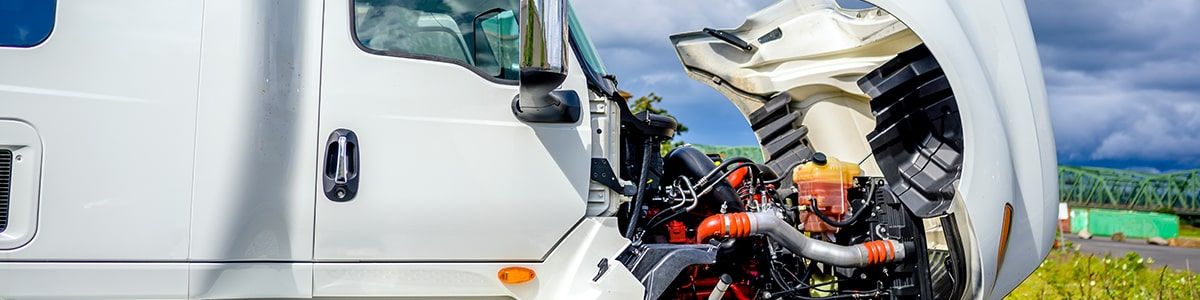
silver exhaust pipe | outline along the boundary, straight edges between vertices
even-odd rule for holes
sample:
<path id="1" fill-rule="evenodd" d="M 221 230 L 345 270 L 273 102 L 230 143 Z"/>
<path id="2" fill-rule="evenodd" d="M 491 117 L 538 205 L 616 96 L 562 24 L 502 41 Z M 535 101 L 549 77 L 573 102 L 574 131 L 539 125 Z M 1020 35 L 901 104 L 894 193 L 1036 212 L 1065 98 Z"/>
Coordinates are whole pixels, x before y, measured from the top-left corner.
<path id="1" fill-rule="evenodd" d="M 855 245 L 843 246 L 811 238 L 783 220 L 771 211 L 736 213 L 712 215 L 705 219 L 697 229 L 697 242 L 705 242 L 708 238 L 723 237 L 739 238 L 757 234 L 765 235 L 795 254 L 824 263 L 844 267 L 862 267 L 900 261 L 905 258 L 906 248 L 903 242 L 892 240 L 877 240 Z"/>

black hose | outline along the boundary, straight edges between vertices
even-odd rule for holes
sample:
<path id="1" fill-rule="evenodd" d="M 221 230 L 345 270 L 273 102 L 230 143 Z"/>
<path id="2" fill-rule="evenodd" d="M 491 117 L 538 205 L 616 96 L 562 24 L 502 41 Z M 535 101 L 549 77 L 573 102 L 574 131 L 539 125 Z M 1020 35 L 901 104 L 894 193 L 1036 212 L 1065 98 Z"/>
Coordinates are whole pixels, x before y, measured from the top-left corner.
<path id="1" fill-rule="evenodd" d="M 696 203 L 700 201 L 700 197 L 706 194 L 712 187 L 722 182 L 719 180 L 712 180 L 713 176 L 717 174 L 726 174 L 730 171 L 724 170 L 731 167 L 735 170 L 744 167 L 748 167 L 757 172 L 761 172 L 761 168 L 750 159 L 742 157 L 734 157 L 726 161 L 716 168 L 711 171 L 700 179 L 701 185 L 698 187 L 692 186 Z M 645 230 L 656 228 L 664 223 L 689 211 L 694 207 L 694 205 L 682 210 L 674 210 L 668 209 L 657 214 L 648 221 L 648 225 Z M 696 193 L 696 187 L 703 191 Z M 628 238 L 632 234 L 627 234 Z M 716 178 L 725 178 L 723 176 Z"/>
<path id="2" fill-rule="evenodd" d="M 689 212 L 697 206 L 700 200 L 698 197 L 693 197 L 692 204 L 685 207 L 679 206 L 674 206 L 658 213 L 647 222 L 648 226 L 644 230 L 650 230 L 684 213 Z M 686 202 L 686 193 L 695 194 L 694 188 L 690 181 L 685 177 L 680 177 L 687 186 L 689 190 L 685 192 L 681 190 L 681 196 L 683 196 Z M 659 218 L 665 216 L 665 218 Z"/>
<path id="3" fill-rule="evenodd" d="M 663 219 L 658 219 L 659 216 L 665 215 L 666 211 L 660 213 L 650 220 L 649 224 L 646 228 L 646 230 L 650 230 L 659 226 L 678 216 L 688 212 L 689 210 L 685 208 L 681 210 L 671 211 L 671 215 L 666 215 Z"/>
<path id="4" fill-rule="evenodd" d="M 816 199 L 809 198 L 810 205 L 809 207 L 818 218 L 825 223 L 835 227 L 841 228 L 849 226 L 856 222 L 870 206 L 870 199 L 874 197 L 876 185 L 874 183 L 870 183 L 870 189 L 862 206 L 857 210 L 847 219 L 843 221 L 836 221 L 826 216 L 817 208 Z"/>
<path id="5" fill-rule="evenodd" d="M 702 186 L 707 185 L 711 178 L 717 174 L 722 172 L 726 168 L 732 165 L 740 163 L 749 163 L 753 164 L 754 162 L 748 158 L 742 157 L 736 157 L 728 159 L 722 162 L 722 164 L 705 175 L 696 182 Z"/>
<path id="6" fill-rule="evenodd" d="M 641 217 L 642 206 L 646 192 L 647 177 L 649 172 L 649 166 L 651 155 L 657 155 L 657 153 L 651 153 L 653 149 L 653 144 L 657 141 L 650 139 L 645 143 L 643 151 L 642 164 L 637 186 L 638 192 L 630 208 L 630 218 L 624 236 L 628 239 L 632 239 L 637 227 L 638 222 Z"/>
<path id="7" fill-rule="evenodd" d="M 796 298 L 804 300 L 823 300 L 846 299 L 853 299 L 868 298 L 876 296 L 874 293 L 857 293 L 853 294 L 844 294 L 831 296 L 821 297 L 811 297 L 795 295 L 784 295 L 792 298 Z M 778 299 L 784 296 L 778 296 L 772 295 L 772 297 L 767 300 Z"/>
<path id="8" fill-rule="evenodd" d="M 776 293 L 772 293 L 771 297 L 766 299 L 776 299 L 790 295 L 796 293 L 819 287 L 831 285 L 837 283 L 844 282 L 841 280 L 836 280 L 828 282 L 812 285 L 806 285 L 785 290 Z M 791 296 L 794 297 L 804 297 L 802 296 Z"/>
<path id="9" fill-rule="evenodd" d="M 785 288 L 791 285 L 786 284 L 783 279 L 779 278 L 782 276 L 776 268 L 774 260 L 770 264 L 769 270 L 771 277 L 775 284 L 781 288 Z"/>
<path id="10" fill-rule="evenodd" d="M 761 173 L 761 170 L 758 165 L 752 162 L 744 162 L 746 163 L 723 164 L 711 173 L 700 180 L 698 187 L 700 191 L 696 197 L 701 197 L 711 191 L 715 186 L 721 182 L 725 176 L 717 177 L 718 179 L 714 180 L 709 176 L 720 171 L 724 171 L 729 166 L 733 166 L 732 171 L 743 167 L 750 167 L 752 172 Z M 721 175 L 728 174 L 728 172 L 725 172 Z"/>
<path id="11" fill-rule="evenodd" d="M 790 174 L 792 173 L 795 168 L 810 161 L 808 159 L 804 159 L 800 161 L 791 165 L 786 169 L 782 171 L 776 179 L 768 180 L 764 181 L 765 184 L 776 184 L 786 179 L 784 178 L 790 178 Z"/>
<path id="12" fill-rule="evenodd" d="M 766 300 L 777 299 L 784 297 L 796 298 L 806 300 L 821 300 L 844 299 L 854 299 L 874 297 L 878 297 L 880 293 L 879 289 L 868 291 L 860 291 L 853 293 L 829 296 L 825 297 L 811 297 L 796 295 L 791 295 L 799 292 L 819 287 L 831 285 L 837 283 L 846 282 L 843 280 L 836 280 L 819 284 L 799 287 L 786 290 L 771 294 L 771 296 Z"/>

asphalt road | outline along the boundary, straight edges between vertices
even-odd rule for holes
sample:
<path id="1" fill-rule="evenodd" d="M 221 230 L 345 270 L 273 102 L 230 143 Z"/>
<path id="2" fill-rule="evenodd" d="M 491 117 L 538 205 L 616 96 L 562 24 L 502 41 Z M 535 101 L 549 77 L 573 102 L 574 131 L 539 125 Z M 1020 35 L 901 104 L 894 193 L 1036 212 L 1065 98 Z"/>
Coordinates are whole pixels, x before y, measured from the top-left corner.
<path id="1" fill-rule="evenodd" d="M 1153 258 L 1155 267 L 1165 265 L 1176 269 L 1200 272 L 1200 249 L 1160 246 L 1147 244 L 1144 240 L 1127 240 L 1123 242 L 1115 242 L 1105 237 L 1095 237 L 1090 240 L 1084 240 L 1070 234 L 1066 240 L 1078 245 L 1081 252 L 1103 255 L 1110 253 L 1115 256 L 1123 255 L 1128 252 L 1137 252 L 1140 256 Z"/>

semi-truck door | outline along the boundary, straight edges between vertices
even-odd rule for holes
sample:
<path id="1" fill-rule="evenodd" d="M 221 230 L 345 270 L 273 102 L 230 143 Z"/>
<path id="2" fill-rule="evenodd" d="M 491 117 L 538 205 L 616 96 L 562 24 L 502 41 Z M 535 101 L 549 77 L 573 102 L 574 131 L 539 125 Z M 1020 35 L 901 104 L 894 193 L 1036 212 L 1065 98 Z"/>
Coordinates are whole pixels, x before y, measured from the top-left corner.
<path id="1" fill-rule="evenodd" d="M 319 261 L 538 261 L 583 217 L 589 177 L 590 133 L 588 121 L 571 124 L 527 124 L 515 118 L 511 104 L 517 93 L 517 1 L 402 1 L 326 0 L 322 70 L 318 179 L 314 256 Z M 585 95 L 583 79 L 574 75 L 563 88 L 572 87 Z M 579 67 L 572 61 L 572 70 L 577 76 Z"/>

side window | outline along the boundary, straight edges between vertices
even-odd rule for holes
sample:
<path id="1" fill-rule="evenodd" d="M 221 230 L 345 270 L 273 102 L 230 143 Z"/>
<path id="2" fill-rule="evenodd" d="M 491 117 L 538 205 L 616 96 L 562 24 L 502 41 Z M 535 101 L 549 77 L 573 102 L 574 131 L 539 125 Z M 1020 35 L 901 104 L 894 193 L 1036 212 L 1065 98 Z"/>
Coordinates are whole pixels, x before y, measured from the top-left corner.
<path id="1" fill-rule="evenodd" d="M 31 47 L 39 44 L 48 38 L 53 27 L 55 19 L 56 0 L 5 0 L 0 2 L 0 47 Z"/>
<path id="2" fill-rule="evenodd" d="M 517 0 L 470 1 L 444 0 L 353 0 L 354 18 L 354 35 L 357 42 L 368 51 L 376 54 L 433 60 L 463 65 L 482 75 L 498 79 L 517 80 L 519 68 L 517 63 L 518 57 L 519 30 L 515 11 L 519 8 Z"/>

